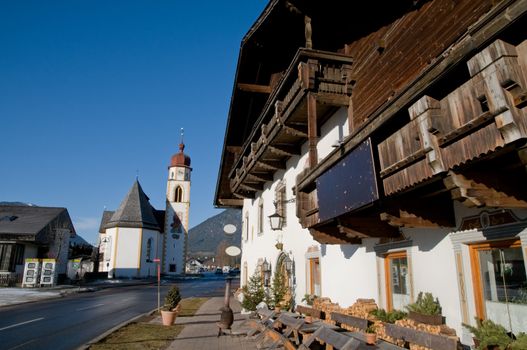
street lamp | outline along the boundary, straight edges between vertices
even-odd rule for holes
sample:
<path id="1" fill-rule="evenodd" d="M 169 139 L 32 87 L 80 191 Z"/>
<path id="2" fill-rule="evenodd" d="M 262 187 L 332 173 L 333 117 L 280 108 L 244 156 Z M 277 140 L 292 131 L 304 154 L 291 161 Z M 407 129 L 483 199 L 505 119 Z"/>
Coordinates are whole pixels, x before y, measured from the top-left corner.
<path id="1" fill-rule="evenodd" d="M 268 263 L 266 259 L 264 259 L 264 261 L 262 264 L 262 269 L 264 277 L 264 286 L 269 286 L 270 277 L 271 273 L 271 267 L 269 261 Z"/>
<path id="2" fill-rule="evenodd" d="M 273 202 L 273 203 L 275 207 L 275 213 L 272 214 L 268 216 L 270 222 L 270 226 L 272 230 L 282 230 L 283 224 L 283 216 L 281 216 L 278 212 L 278 206 L 277 208 L 278 203 L 291 203 L 295 202 L 295 198 L 290 198 L 292 199 L 284 200 L 278 200 Z"/>
<path id="3" fill-rule="evenodd" d="M 288 257 L 290 256 L 286 256 L 284 260 L 284 264 L 287 272 L 290 273 L 292 272 L 293 266 L 293 261 Z"/>

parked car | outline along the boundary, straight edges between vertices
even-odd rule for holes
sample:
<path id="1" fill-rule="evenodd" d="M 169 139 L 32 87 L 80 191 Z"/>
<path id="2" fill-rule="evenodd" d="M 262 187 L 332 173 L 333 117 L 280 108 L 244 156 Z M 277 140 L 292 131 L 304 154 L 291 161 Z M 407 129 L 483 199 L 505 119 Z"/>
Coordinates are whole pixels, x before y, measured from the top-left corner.
<path id="1" fill-rule="evenodd" d="M 223 274 L 223 269 L 221 267 L 217 267 L 215 271 L 215 274 Z"/>

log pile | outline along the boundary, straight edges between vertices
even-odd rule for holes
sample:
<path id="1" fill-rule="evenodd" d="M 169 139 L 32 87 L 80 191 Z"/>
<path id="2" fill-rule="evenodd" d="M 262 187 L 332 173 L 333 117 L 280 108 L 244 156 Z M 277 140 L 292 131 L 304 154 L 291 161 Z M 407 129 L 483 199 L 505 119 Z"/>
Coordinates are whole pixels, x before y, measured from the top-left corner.
<path id="1" fill-rule="evenodd" d="M 342 309 L 338 303 L 332 303 L 330 298 L 324 297 L 319 297 L 321 298 L 316 298 L 313 304 L 313 308 L 323 311 L 325 314 L 325 320 L 334 325 L 334 321 L 331 320 L 331 313 L 333 312 L 337 312 L 342 313 Z"/>
<path id="2" fill-rule="evenodd" d="M 353 316 L 357 317 L 371 320 L 373 319 L 369 312 L 379 309 L 374 299 L 357 299 L 357 301 L 351 306 L 345 309 L 344 309 L 342 313 Z"/>
<path id="3" fill-rule="evenodd" d="M 374 299 L 359 299 L 352 305 L 346 308 L 341 307 L 338 303 L 333 303 L 330 298 L 321 297 L 314 300 L 313 308 L 323 311 L 325 314 L 325 322 L 332 324 L 336 324 L 331 318 L 331 313 L 335 312 L 356 317 L 367 319 L 374 322 L 375 329 L 378 337 L 388 342 L 404 347 L 405 341 L 401 339 L 397 339 L 387 336 L 385 327 L 383 323 L 369 313 L 378 308 Z M 421 331 L 437 335 L 447 336 L 457 338 L 455 330 L 445 325 L 430 325 L 422 323 L 409 319 L 395 321 L 396 325 Z M 410 343 L 410 350 L 434 350 L 425 347 Z M 346 325 L 341 325 L 342 328 L 351 331 L 360 331 L 359 329 Z"/>
<path id="4" fill-rule="evenodd" d="M 390 337 L 386 334 L 386 330 L 383 322 L 379 321 L 375 321 L 375 330 L 378 338 L 397 345 L 403 347 L 404 347 L 405 343 L 405 341 L 398 339 Z"/>

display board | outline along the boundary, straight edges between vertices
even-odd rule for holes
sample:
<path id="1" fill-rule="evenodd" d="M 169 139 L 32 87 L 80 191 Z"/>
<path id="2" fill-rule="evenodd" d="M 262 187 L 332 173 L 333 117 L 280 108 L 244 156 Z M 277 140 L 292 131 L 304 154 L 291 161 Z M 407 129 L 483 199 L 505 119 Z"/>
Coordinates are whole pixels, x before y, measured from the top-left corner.
<path id="1" fill-rule="evenodd" d="M 55 284 L 56 278 L 56 270 L 55 272 L 56 266 L 56 260 L 54 259 L 42 259 L 40 279 L 40 285 L 43 286 L 52 286 Z"/>
<path id="2" fill-rule="evenodd" d="M 34 287 L 38 286 L 39 280 L 40 269 L 41 259 L 29 258 L 25 260 L 24 274 L 23 276 L 22 287 Z"/>

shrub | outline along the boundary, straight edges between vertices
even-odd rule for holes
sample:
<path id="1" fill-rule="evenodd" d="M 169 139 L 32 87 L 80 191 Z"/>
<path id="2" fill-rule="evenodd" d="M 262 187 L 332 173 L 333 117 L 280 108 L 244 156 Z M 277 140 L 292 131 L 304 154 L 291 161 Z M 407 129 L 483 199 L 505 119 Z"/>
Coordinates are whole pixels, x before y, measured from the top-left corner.
<path id="1" fill-rule="evenodd" d="M 304 302 L 308 305 L 312 306 L 316 298 L 318 298 L 318 296 L 313 294 L 305 294 L 302 300 Z"/>
<path id="2" fill-rule="evenodd" d="M 263 284 L 262 278 L 258 271 L 255 272 L 249 279 L 248 283 L 242 287 L 243 299 L 241 304 L 244 309 L 252 311 L 255 311 L 258 304 L 264 300 L 265 296 L 265 292 Z"/>
<path id="3" fill-rule="evenodd" d="M 502 325 L 497 324 L 490 320 L 481 320 L 476 317 L 477 326 L 475 327 L 465 324 L 462 325 L 467 328 L 474 336 L 480 342 L 477 349 L 483 350 L 487 348 L 487 346 L 495 345 L 499 346 L 502 350 L 508 349 L 509 344 L 512 342 L 512 339 L 508 336 L 507 331 Z M 517 349 L 522 349 L 521 347 Z"/>
<path id="4" fill-rule="evenodd" d="M 403 311 L 399 310 L 394 310 L 387 312 L 383 309 L 377 309 L 370 312 L 370 314 L 374 316 L 379 320 L 386 323 L 394 323 L 398 320 L 403 319 L 407 316 L 407 313 Z"/>
<path id="5" fill-rule="evenodd" d="M 406 310 L 426 315 L 441 315 L 441 307 L 439 302 L 437 298 L 434 300 L 432 293 L 425 293 L 423 297 L 423 292 L 420 292 L 417 299 L 415 303 L 410 304 L 406 306 Z"/>
<path id="6" fill-rule="evenodd" d="M 178 305 L 181 300 L 181 297 L 179 289 L 177 286 L 173 286 L 168 292 L 165 298 L 165 303 L 164 307 L 169 311 L 171 311 L 175 309 Z"/>

